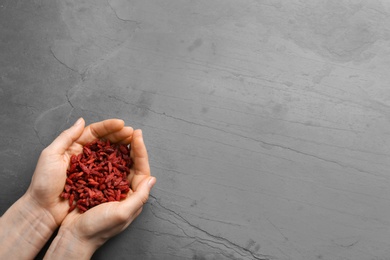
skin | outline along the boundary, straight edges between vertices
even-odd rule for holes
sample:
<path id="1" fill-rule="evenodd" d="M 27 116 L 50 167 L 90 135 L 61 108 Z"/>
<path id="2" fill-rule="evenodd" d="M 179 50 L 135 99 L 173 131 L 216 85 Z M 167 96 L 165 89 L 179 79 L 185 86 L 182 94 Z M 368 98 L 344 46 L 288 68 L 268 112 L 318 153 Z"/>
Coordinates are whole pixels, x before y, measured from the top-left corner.
<path id="1" fill-rule="evenodd" d="M 63 132 L 46 148 L 42 152 L 39 159 L 29 187 L 25 194 L 0 217 L 0 241 L 5 241 L 0 244 L 0 259 L 33 259 L 57 228 L 61 226 L 56 237 L 53 241 L 46 254 L 44 259 L 64 259 L 68 258 L 89 259 L 95 251 L 99 247 L 110 238 L 121 232 L 141 213 L 142 209 L 148 198 L 150 190 L 156 182 L 155 178 L 150 176 L 150 169 L 147 151 L 143 139 L 141 130 L 134 130 L 130 127 L 124 125 L 124 121 L 117 119 L 111 119 L 92 124 L 86 127 L 84 121 L 81 117 L 73 126 Z M 69 164 L 71 155 L 81 153 L 83 145 L 98 138 L 103 138 L 115 143 L 131 144 L 131 156 L 134 163 L 129 175 L 131 190 L 126 199 L 119 202 L 110 202 L 99 205 L 82 214 L 75 210 L 68 214 L 69 205 L 67 201 L 62 200 L 59 196 L 63 190 L 66 177 L 66 170 Z"/>

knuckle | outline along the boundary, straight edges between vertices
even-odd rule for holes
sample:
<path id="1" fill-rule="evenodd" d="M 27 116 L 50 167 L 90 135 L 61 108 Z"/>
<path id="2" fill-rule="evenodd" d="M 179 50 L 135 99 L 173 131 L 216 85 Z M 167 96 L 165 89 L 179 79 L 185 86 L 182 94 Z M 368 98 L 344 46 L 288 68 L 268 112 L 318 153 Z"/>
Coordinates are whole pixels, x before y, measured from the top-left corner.
<path id="1" fill-rule="evenodd" d="M 130 216 L 129 212 L 124 210 L 118 210 L 116 216 L 117 222 L 122 223 L 127 222 Z"/>
<path id="2" fill-rule="evenodd" d="M 143 205 L 147 203 L 149 197 L 146 195 L 142 197 L 142 201 Z"/>
<path id="3" fill-rule="evenodd" d="M 139 203 L 140 207 L 141 207 L 147 203 L 148 199 L 148 194 L 144 194 L 141 196 L 139 196 Z"/>

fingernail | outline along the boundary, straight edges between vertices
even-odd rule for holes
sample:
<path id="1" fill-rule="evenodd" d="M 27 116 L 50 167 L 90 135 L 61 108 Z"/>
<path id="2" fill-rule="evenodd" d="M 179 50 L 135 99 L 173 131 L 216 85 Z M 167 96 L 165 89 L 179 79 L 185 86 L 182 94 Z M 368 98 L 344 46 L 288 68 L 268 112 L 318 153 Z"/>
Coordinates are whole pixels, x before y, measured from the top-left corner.
<path id="1" fill-rule="evenodd" d="M 74 124 L 74 126 L 77 126 L 81 124 L 82 122 L 82 118 L 80 117 Z"/>
<path id="2" fill-rule="evenodd" d="M 150 189 L 154 186 L 156 182 L 156 178 L 155 177 L 151 177 L 148 182 L 148 185 Z"/>

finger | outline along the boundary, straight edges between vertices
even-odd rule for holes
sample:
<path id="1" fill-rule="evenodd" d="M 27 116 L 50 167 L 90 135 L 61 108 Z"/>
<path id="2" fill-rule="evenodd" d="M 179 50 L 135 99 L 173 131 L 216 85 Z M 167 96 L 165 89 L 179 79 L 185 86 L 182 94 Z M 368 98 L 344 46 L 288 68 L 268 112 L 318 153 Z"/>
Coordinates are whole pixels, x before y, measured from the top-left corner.
<path id="1" fill-rule="evenodd" d="M 80 137 L 83 132 L 84 128 L 85 122 L 83 118 L 79 118 L 72 127 L 69 128 L 62 132 L 62 133 L 46 148 L 52 152 L 58 153 L 60 154 L 64 154 L 67 149 Z"/>
<path id="2" fill-rule="evenodd" d="M 131 144 L 131 141 L 133 134 L 134 131 L 132 127 L 126 126 L 120 130 L 120 131 L 109 134 L 105 136 L 102 137 L 109 140 L 113 143 Z"/>
<path id="3" fill-rule="evenodd" d="M 120 131 L 124 126 L 124 121 L 119 119 L 110 119 L 95 123 L 94 123 L 86 127 L 85 130 L 77 142 L 82 145 L 84 145 L 97 139 L 100 139 L 110 134 Z"/>
<path id="4" fill-rule="evenodd" d="M 142 130 L 138 129 L 136 130 L 135 130 L 133 134 L 133 138 L 131 144 L 131 156 L 133 160 L 134 165 L 133 166 L 133 171 L 134 169 L 136 175 L 142 174 L 143 175 L 150 175 L 150 169 L 147 150 L 143 139 Z"/>
<path id="5" fill-rule="evenodd" d="M 132 190 L 136 190 L 139 184 L 146 178 L 150 175 L 150 169 L 147 150 L 143 140 L 142 131 L 139 129 L 134 131 L 132 140 L 131 145 L 131 150 L 130 154 L 133 161 L 133 165 L 130 171 L 129 180 L 131 184 Z"/>
<path id="6" fill-rule="evenodd" d="M 123 202 L 126 206 L 126 211 L 130 213 L 130 214 L 134 216 L 138 216 L 138 215 L 142 209 L 143 205 L 147 202 L 151 188 L 155 185 L 156 181 L 156 177 L 148 177 L 150 178 L 145 178 L 139 185 L 137 190 L 135 191 L 125 200 Z"/>

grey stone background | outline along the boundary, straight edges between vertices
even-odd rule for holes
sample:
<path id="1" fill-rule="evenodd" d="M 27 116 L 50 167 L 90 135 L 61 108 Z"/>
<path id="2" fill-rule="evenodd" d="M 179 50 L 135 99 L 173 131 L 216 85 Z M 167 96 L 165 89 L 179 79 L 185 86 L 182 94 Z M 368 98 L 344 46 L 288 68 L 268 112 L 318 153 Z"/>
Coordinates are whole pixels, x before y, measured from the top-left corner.
<path id="1" fill-rule="evenodd" d="M 389 187 L 390 123 L 390 1 L 357 1 L 203 0 L 199 1 L 87 0 L 0 0 L 0 164 L 0 206 L 1 214 L 24 193 L 29 184 L 40 151 L 81 115 L 89 123 L 113 117 L 124 119 L 128 125 L 143 129 L 153 172 L 158 181 L 142 214 L 126 231 L 111 240 L 95 253 L 95 259 L 390 259 L 390 191 Z"/>

